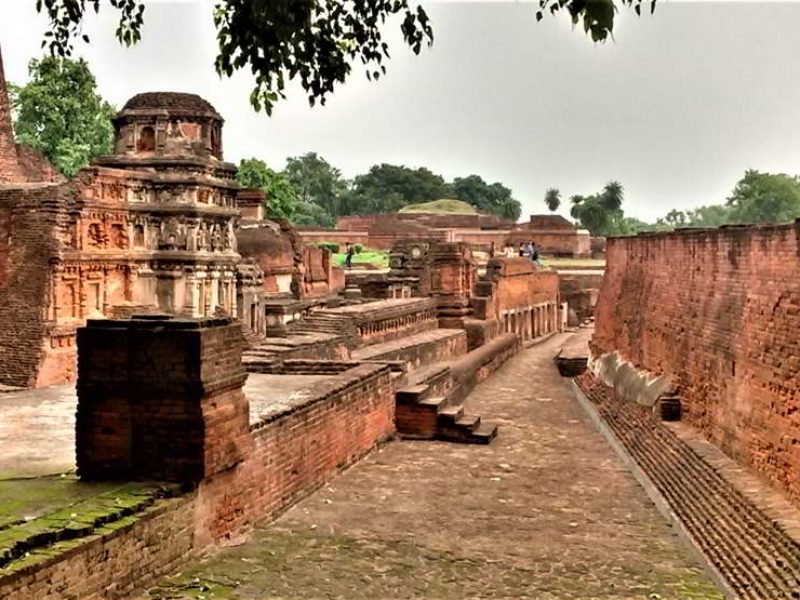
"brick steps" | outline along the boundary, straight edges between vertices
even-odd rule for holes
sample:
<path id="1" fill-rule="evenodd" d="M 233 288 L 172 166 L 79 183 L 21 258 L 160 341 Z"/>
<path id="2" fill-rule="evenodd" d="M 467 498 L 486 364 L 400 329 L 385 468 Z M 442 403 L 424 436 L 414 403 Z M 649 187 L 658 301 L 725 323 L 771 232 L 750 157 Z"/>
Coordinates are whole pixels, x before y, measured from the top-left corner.
<path id="1" fill-rule="evenodd" d="M 793 540 L 780 525 L 768 517 L 688 445 L 658 421 L 648 409 L 637 404 L 618 400 L 610 389 L 589 374 L 583 374 L 576 382 L 627 451 L 665 499 L 695 543 L 737 597 L 746 600 L 763 600 L 783 598 L 800 598 L 800 544 Z"/>
<path id="2" fill-rule="evenodd" d="M 486 344 L 452 361 L 427 366 L 411 372 L 404 387 L 396 391 L 396 421 L 398 433 L 406 439 L 433 439 L 464 443 L 488 444 L 497 436 L 497 425 L 483 423 L 479 416 L 465 414 L 463 402 L 476 385 L 487 378 L 505 363 L 520 347 L 519 340 L 514 334 L 505 334 Z"/>

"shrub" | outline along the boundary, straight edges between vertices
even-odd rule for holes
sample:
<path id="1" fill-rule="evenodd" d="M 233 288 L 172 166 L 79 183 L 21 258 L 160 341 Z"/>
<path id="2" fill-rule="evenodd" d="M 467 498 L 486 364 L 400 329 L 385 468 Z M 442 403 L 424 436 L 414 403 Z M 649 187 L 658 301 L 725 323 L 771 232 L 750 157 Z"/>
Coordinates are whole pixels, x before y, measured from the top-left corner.
<path id="1" fill-rule="evenodd" d="M 339 244 L 332 242 L 312 242 L 307 245 L 314 247 L 317 247 L 325 249 L 334 254 L 339 253 L 340 248 Z"/>
<path id="2" fill-rule="evenodd" d="M 354 244 L 354 249 L 357 254 L 360 254 L 364 248 L 362 244 L 358 243 Z"/>

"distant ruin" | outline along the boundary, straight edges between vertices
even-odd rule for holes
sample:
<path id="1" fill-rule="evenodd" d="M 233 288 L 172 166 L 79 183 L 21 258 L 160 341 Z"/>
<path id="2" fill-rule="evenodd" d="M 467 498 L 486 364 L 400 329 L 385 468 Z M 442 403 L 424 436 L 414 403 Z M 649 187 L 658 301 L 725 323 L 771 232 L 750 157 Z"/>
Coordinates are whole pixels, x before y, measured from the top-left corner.
<path id="1" fill-rule="evenodd" d="M 531 215 L 529 222 L 518 225 L 508 219 L 486 214 L 451 214 L 395 213 L 386 214 L 340 217 L 334 230 L 308 227 L 299 228 L 302 238 L 308 242 L 360 243 L 369 248 L 387 250 L 400 241 L 412 239 L 428 239 L 446 242 L 468 244 L 472 250 L 485 253 L 500 252 L 508 245 L 518 247 L 522 242 L 535 241 L 543 254 L 550 256 L 576 258 L 592 257 L 591 238 L 588 231 L 578 229 L 563 217 L 556 215 Z"/>

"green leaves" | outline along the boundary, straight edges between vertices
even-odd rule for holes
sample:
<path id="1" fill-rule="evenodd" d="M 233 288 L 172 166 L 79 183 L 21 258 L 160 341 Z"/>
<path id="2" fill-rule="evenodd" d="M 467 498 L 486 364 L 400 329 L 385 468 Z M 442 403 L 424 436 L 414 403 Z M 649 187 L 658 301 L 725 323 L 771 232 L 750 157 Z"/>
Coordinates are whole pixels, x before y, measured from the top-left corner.
<path id="1" fill-rule="evenodd" d="M 762 173 L 756 170 L 748 170 L 740 181 L 736 185 L 727 202 L 729 210 L 729 222 L 742 223 L 775 222 L 790 221 L 800 217 L 800 179 L 786 174 L 778 174 Z"/>
<path id="2" fill-rule="evenodd" d="M 214 64 L 218 73 L 229 77 L 241 69 L 249 69 L 256 83 L 249 97 L 253 108 L 271 113 L 276 103 L 283 97 L 287 81 L 298 80 L 311 105 L 324 104 L 331 93 L 351 75 L 354 64 L 360 64 L 369 80 L 377 80 L 386 74 L 385 60 L 390 58 L 389 47 L 383 38 L 382 28 L 388 18 L 396 16 L 402 18 L 400 27 L 405 44 L 418 54 L 425 45 L 432 45 L 434 38 L 430 19 L 421 5 L 411 5 L 410 0 L 218 0 L 212 10 L 220 50 Z M 50 24 L 41 45 L 54 56 L 71 56 L 74 39 L 79 35 L 87 44 L 90 39 L 80 31 L 87 9 L 100 10 L 101 1 L 109 4 L 120 14 L 116 34 L 121 44 L 130 46 L 140 41 L 145 9 L 143 0 L 36 0 L 36 10 L 46 15 Z M 585 32 L 596 42 L 604 42 L 612 32 L 618 4 L 631 7 L 640 15 L 643 3 L 654 11 L 656 0 L 539 0 L 536 21 L 542 20 L 546 12 L 553 14 L 566 9 L 575 25 L 582 23 Z"/>
<path id="3" fill-rule="evenodd" d="M 570 15 L 574 25 L 583 24 L 583 29 L 591 38 L 595 42 L 604 42 L 613 33 L 614 21 L 617 10 L 617 4 L 633 8 L 637 15 L 641 15 L 641 8 L 643 4 L 650 6 L 650 13 L 654 12 L 657 0 L 539 0 L 539 9 L 536 13 L 536 20 L 540 22 L 548 11 L 552 16 L 562 10 L 566 10 Z"/>
<path id="4" fill-rule="evenodd" d="M 265 208 L 268 216 L 274 218 L 292 219 L 299 201 L 297 190 L 283 173 L 276 172 L 268 167 L 264 161 L 254 158 L 241 160 L 236 179 L 245 188 L 261 189 L 267 195 Z"/>
<path id="5" fill-rule="evenodd" d="M 521 204 L 513 197 L 510 189 L 498 182 L 489 185 L 479 175 L 470 175 L 464 178 L 456 178 L 451 185 L 453 198 L 467 202 L 480 210 L 490 214 L 496 214 L 517 221 L 521 213 Z"/>
<path id="6" fill-rule="evenodd" d="M 550 211 L 553 212 L 557 211 L 561 203 L 560 191 L 555 188 L 551 188 L 546 191 L 545 196 L 545 203 Z"/>
<path id="7" fill-rule="evenodd" d="M 590 231 L 592 235 L 601 236 L 622 234 L 621 228 L 630 220 L 626 220 L 622 208 L 622 203 L 624 196 L 624 188 L 619 182 L 611 181 L 605 185 L 600 193 L 589 196 L 573 195 L 570 200 L 572 205 L 570 213 L 573 218 L 578 221 L 581 227 Z"/>
<path id="8" fill-rule="evenodd" d="M 50 26 L 42 42 L 42 48 L 46 48 L 52 56 L 67 57 L 73 53 L 73 40 L 79 35 L 87 44 L 90 38 L 81 31 L 82 23 L 88 7 L 99 13 L 101 0 L 36 0 L 36 11 L 47 16 Z M 111 5 L 121 13 L 116 32 L 118 40 L 127 46 L 133 45 L 140 40 L 140 34 L 144 19 L 144 4 L 139 0 L 107 0 Z"/>
<path id="9" fill-rule="evenodd" d="M 298 79 L 311 105 L 324 104 L 330 93 L 351 74 L 353 62 L 361 62 L 368 80 L 378 79 L 387 72 L 383 60 L 389 58 L 389 49 L 382 37 L 381 26 L 390 15 L 403 15 L 401 28 L 405 42 L 418 54 L 425 42 L 432 43 L 432 32 L 427 15 L 420 6 L 413 10 L 406 0 L 227 0 L 216 3 L 214 14 L 220 51 L 215 63 L 218 72 L 229 76 L 239 69 L 249 68 L 257 83 L 250 97 L 253 106 L 270 114 L 279 98 L 283 98 L 287 80 Z"/>
<path id="10" fill-rule="evenodd" d="M 111 119 L 117 111 L 96 93 L 96 82 L 86 62 L 82 60 L 75 61 L 51 56 L 31 62 L 29 66 L 30 82 L 22 87 L 11 86 L 10 94 L 15 116 L 15 130 L 18 140 L 33 147 L 41 152 L 67 177 L 72 177 L 95 157 L 110 153 L 113 147 L 114 131 Z"/>

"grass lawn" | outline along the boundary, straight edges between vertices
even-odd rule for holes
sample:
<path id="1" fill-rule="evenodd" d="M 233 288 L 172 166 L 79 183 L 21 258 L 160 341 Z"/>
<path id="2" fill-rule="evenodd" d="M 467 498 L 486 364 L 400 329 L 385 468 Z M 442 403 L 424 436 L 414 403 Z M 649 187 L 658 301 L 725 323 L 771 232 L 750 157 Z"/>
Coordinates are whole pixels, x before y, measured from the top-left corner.
<path id="1" fill-rule="evenodd" d="M 353 256 L 353 264 L 372 264 L 381 269 L 389 268 L 389 256 L 388 252 L 382 251 L 365 250 Z M 334 264 L 337 266 L 344 266 L 346 257 L 345 253 L 337 253 L 333 255 L 334 259 Z"/>
<path id="2" fill-rule="evenodd" d="M 605 268 L 606 263 L 605 259 L 579 258 L 564 258 L 548 257 L 546 256 L 542 258 L 543 263 L 554 268 L 563 267 L 583 267 L 589 269 L 601 269 Z"/>

